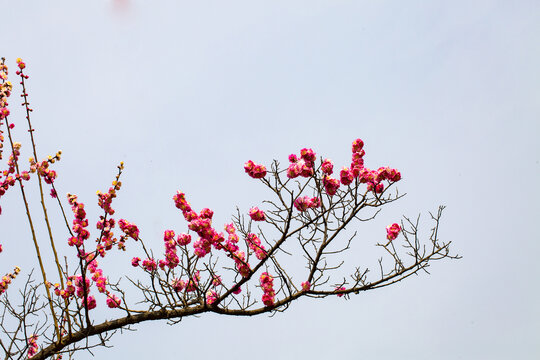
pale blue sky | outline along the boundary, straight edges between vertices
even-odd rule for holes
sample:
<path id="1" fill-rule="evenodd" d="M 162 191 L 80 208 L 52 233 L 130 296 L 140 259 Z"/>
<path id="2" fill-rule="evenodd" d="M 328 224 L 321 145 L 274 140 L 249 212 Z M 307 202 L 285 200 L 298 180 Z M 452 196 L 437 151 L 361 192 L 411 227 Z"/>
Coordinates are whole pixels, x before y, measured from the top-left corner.
<path id="1" fill-rule="evenodd" d="M 161 322 L 136 326 L 139 331 L 113 337 L 114 349 L 96 349 L 96 358 L 233 359 L 240 357 L 264 359 L 338 358 L 347 359 L 537 359 L 540 355 L 540 273 L 537 256 L 539 252 L 540 184 L 540 4 L 536 1 L 393 1 L 258 1 L 148 2 L 125 0 L 125 8 L 104 0 L 83 4 L 64 1 L 46 2 L 2 2 L 3 22 L 1 52 L 14 72 L 15 58 L 21 57 L 28 63 L 30 101 L 41 154 L 63 150 L 58 182 L 60 191 L 77 193 L 96 217 L 95 191 L 107 189 L 119 160 L 126 163 L 124 186 L 116 202 L 119 215 L 137 222 L 147 242 L 154 237 L 156 250 L 161 252 L 163 229 L 184 226 L 170 199 L 178 188 L 186 192 L 195 208 L 210 207 L 216 211 L 216 222 L 225 223 L 237 205 L 245 209 L 264 198 L 266 193 L 243 173 L 242 165 L 247 159 L 268 163 L 308 146 L 340 166 L 349 161 L 351 141 L 360 136 L 366 144 L 366 166 L 374 167 L 390 165 L 404 174 L 398 189 L 408 194 L 401 202 L 392 204 L 371 224 L 358 229 L 368 241 L 376 242 L 384 233 L 384 226 L 406 215 L 426 214 L 441 204 L 447 205 L 440 233 L 464 259 L 433 264 L 430 277 L 424 274 L 394 286 L 345 299 L 301 300 L 277 316 L 242 319 L 206 316 L 169 327 Z M 32 265 L 23 257 L 28 235 L 20 233 L 26 224 L 15 193 L 1 201 L 4 212 L 0 218 L 3 248 L 28 268 Z M 352 254 L 371 264 L 380 255 L 374 247 L 369 254 Z M 18 252 L 7 238 L 18 238 Z M 80 353 L 76 359 L 90 359 L 91 355 Z"/>

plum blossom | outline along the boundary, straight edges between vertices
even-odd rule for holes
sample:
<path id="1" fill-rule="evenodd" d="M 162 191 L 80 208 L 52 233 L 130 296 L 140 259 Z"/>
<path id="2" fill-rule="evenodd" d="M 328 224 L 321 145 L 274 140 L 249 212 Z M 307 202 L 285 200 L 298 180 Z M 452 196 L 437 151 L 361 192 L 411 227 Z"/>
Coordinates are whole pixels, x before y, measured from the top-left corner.
<path id="1" fill-rule="evenodd" d="M 264 221 L 265 219 L 265 214 L 262 210 L 257 207 L 250 208 L 249 215 L 253 221 Z"/>
<path id="2" fill-rule="evenodd" d="M 387 239 L 391 241 L 396 239 L 401 229 L 400 225 L 396 223 L 393 224 L 386 227 L 387 235 Z"/>
<path id="3" fill-rule="evenodd" d="M 267 173 L 267 171 L 264 165 L 259 164 L 255 164 L 252 160 L 250 160 L 244 164 L 244 168 L 246 173 L 248 173 L 249 176 L 253 178 L 258 179 L 265 177 Z"/>
<path id="4" fill-rule="evenodd" d="M 106 302 L 109 308 L 117 308 L 121 303 L 121 299 L 115 295 L 109 295 L 107 299 L 106 298 Z"/>
<path id="5" fill-rule="evenodd" d="M 329 159 L 325 159 L 322 164 L 321 167 L 322 172 L 326 175 L 331 175 L 333 172 L 333 164 L 331 160 Z"/>
<path id="6" fill-rule="evenodd" d="M 275 292 L 273 288 L 273 279 L 267 272 L 263 272 L 260 277 L 260 284 L 262 288 L 264 293 L 263 292 L 262 300 L 265 306 L 273 306 L 275 302 Z"/>
<path id="7" fill-rule="evenodd" d="M 315 208 L 320 207 L 321 203 L 320 199 L 316 197 L 311 198 L 307 196 L 303 196 L 305 197 L 300 197 L 295 200 L 294 205 L 297 210 L 302 212 L 307 210 L 311 208 Z"/>

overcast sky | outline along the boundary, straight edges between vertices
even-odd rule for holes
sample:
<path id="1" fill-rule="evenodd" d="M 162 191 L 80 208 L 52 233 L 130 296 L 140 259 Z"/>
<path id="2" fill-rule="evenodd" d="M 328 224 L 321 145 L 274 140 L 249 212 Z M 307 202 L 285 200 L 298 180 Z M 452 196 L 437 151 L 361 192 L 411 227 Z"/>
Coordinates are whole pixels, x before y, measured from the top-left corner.
<path id="1" fill-rule="evenodd" d="M 216 223 L 225 224 L 238 206 L 245 210 L 268 194 L 243 173 L 242 164 L 249 159 L 268 164 L 274 158 L 285 162 L 288 155 L 310 146 L 321 156 L 332 158 L 339 167 L 350 161 L 350 143 L 359 136 L 366 144 L 366 167 L 393 166 L 404 176 L 398 187 L 407 197 L 387 207 L 371 225 L 358 224 L 358 230 L 373 252 L 352 254 L 370 265 L 381 255 L 373 244 L 385 237 L 384 227 L 404 215 L 426 219 L 440 204 L 447 206 L 439 233 L 463 259 L 432 264 L 429 272 L 390 287 L 345 298 L 303 299 L 276 316 L 240 319 L 214 316 L 187 319 L 173 328 L 162 322 L 137 325 L 138 332 L 118 334 L 112 339 L 113 349 L 95 349 L 96 358 L 248 359 L 538 359 L 540 355 L 540 269 L 538 265 L 540 209 L 540 3 L 536 1 L 249 1 L 100 1 L 86 2 L 2 1 L 1 56 L 5 56 L 14 76 L 15 58 L 22 57 L 28 65 L 30 99 L 41 155 L 63 150 L 57 185 L 62 193 L 77 193 L 96 219 L 95 190 L 107 190 L 120 160 L 126 162 L 124 185 L 116 202 L 117 215 L 137 222 L 145 239 L 161 251 L 163 229 L 185 227 L 170 198 L 180 188 L 195 208 L 211 207 L 216 213 Z M 1 200 L 0 241 L 4 247 L 1 273 L 8 271 L 18 258 L 27 274 L 32 265 L 24 255 L 30 240 L 16 191 Z M 22 125 L 16 128 L 19 139 L 26 135 Z M 12 120 L 24 120 L 14 108 Z M 80 353 L 76 359 L 90 359 L 91 355 Z M 118 277 L 124 268 L 113 264 Z"/>

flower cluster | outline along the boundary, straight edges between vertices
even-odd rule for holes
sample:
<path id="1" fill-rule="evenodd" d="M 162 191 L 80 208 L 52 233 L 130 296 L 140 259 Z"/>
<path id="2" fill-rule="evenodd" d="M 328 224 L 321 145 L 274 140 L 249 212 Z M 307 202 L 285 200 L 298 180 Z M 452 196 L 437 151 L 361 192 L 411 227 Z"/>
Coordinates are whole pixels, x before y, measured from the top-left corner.
<path id="1" fill-rule="evenodd" d="M 28 358 L 32 358 L 33 356 L 37 354 L 38 350 L 37 339 L 38 339 L 38 335 L 34 334 L 35 335 L 30 336 L 27 341 L 28 349 Z"/>
<path id="2" fill-rule="evenodd" d="M 264 293 L 263 292 L 262 300 L 265 306 L 273 306 L 275 302 L 275 292 L 273 288 L 273 279 L 267 272 L 263 272 L 260 277 L 260 284 L 262 288 Z"/>
<path id="3" fill-rule="evenodd" d="M 238 272 L 244 278 L 249 276 L 251 272 L 251 268 L 249 264 L 246 260 L 245 254 L 242 250 L 238 250 L 231 255 L 234 261 L 235 261 L 235 265 Z"/>
<path id="4" fill-rule="evenodd" d="M 212 304 L 217 300 L 219 296 L 215 290 L 208 290 L 206 294 L 206 300 L 207 304 L 211 305 Z"/>
<path id="5" fill-rule="evenodd" d="M 178 278 L 173 278 L 172 282 L 171 280 L 171 285 L 173 289 L 177 292 L 180 292 L 185 288 L 186 284 L 184 280 L 176 279 Z"/>
<path id="6" fill-rule="evenodd" d="M 191 235 L 185 233 L 181 233 L 183 234 L 178 235 L 177 240 L 176 240 L 178 245 L 183 246 L 184 246 L 188 245 L 191 241 Z"/>
<path id="7" fill-rule="evenodd" d="M 181 210 L 188 224 L 188 228 L 198 234 L 200 238 L 193 243 L 195 254 L 200 258 L 204 257 L 211 252 L 211 247 L 213 246 L 217 249 L 222 249 L 222 242 L 224 241 L 224 237 L 222 233 L 218 233 L 212 226 L 213 210 L 204 207 L 198 215 L 192 208 L 185 198 L 185 194 L 178 191 L 176 195 L 174 195 L 173 199 L 177 208 Z M 185 244 L 189 243 L 190 239 L 187 243 L 185 242 L 186 238 L 184 237 L 180 243 Z"/>
<path id="8" fill-rule="evenodd" d="M 54 291 L 56 295 L 61 297 L 64 299 L 68 299 L 75 294 L 76 290 L 74 283 L 75 279 L 75 276 L 69 276 L 64 289 L 61 289 L 59 284 L 58 283 L 54 284 Z"/>
<path id="9" fill-rule="evenodd" d="M 230 224 L 225 225 L 225 230 L 228 234 L 228 238 L 224 245 L 225 250 L 228 252 L 227 256 L 232 257 L 235 262 L 236 268 L 240 275 L 247 278 L 251 272 L 250 264 L 245 261 L 245 253 L 239 249 L 237 244 L 239 239 L 234 226 L 231 222 Z"/>
<path id="10" fill-rule="evenodd" d="M 249 176 L 253 178 L 258 179 L 265 177 L 267 173 L 267 171 L 264 165 L 259 164 L 255 164 L 252 160 L 248 160 L 244 165 L 245 172 L 248 173 Z"/>
<path id="11" fill-rule="evenodd" d="M 73 223 L 72 229 L 76 236 L 72 236 L 68 241 L 69 246 L 75 246 L 78 248 L 82 246 L 85 240 L 89 239 L 90 233 L 86 228 L 88 225 L 88 219 L 86 219 L 86 212 L 84 209 L 84 204 L 77 201 L 77 196 L 75 195 L 67 194 L 68 201 L 71 206 L 73 212 L 75 216 Z"/>
<path id="12" fill-rule="evenodd" d="M 133 257 L 131 263 L 133 267 L 138 267 L 141 260 L 139 257 Z"/>
<path id="13" fill-rule="evenodd" d="M 134 224 L 130 223 L 124 219 L 119 219 L 118 224 L 120 228 L 125 234 L 125 235 L 130 237 L 134 239 L 134 240 L 138 240 L 139 236 L 139 231 L 138 227 Z"/>
<path id="14" fill-rule="evenodd" d="M 86 302 L 89 311 L 95 308 L 97 304 L 94 296 L 90 295 L 89 296 L 91 283 L 89 278 L 85 277 L 84 281 L 81 275 L 69 276 L 65 288 L 61 289 L 59 284 L 54 284 L 54 290 L 55 294 L 67 300 L 74 296 L 83 299 L 86 292 Z M 109 293 L 105 290 L 106 280 L 102 275 L 101 269 L 94 277 L 94 279 L 99 279 L 98 288 L 99 291 Z M 95 263 L 93 271 L 97 270 Z M 84 300 L 81 300 L 82 306 L 84 306 Z M 47 286 L 51 286 L 53 285 L 47 282 Z"/>
<path id="15" fill-rule="evenodd" d="M 393 224 L 386 227 L 387 235 L 387 239 L 391 241 L 396 239 L 401 229 L 400 225 L 396 223 Z"/>
<path id="16" fill-rule="evenodd" d="M 82 298 L 84 297 L 84 293 L 88 294 L 90 291 L 90 279 L 86 276 L 83 281 L 83 277 L 81 275 L 78 275 L 74 276 L 74 283 L 76 291 L 75 293 L 77 297 Z"/>
<path id="17" fill-rule="evenodd" d="M 97 268 L 98 264 L 96 260 L 94 260 L 89 262 L 88 267 L 89 270 L 92 275 L 92 280 L 94 281 L 99 292 L 106 294 L 107 298 L 106 303 L 109 308 L 115 308 L 121 305 L 121 300 L 117 296 L 110 293 L 106 288 L 106 286 L 108 283 L 107 279 L 103 276 L 103 272 L 101 269 Z"/>
<path id="18" fill-rule="evenodd" d="M 114 295 L 109 295 L 107 298 L 106 302 L 109 308 L 116 308 L 121 305 L 121 299 Z"/>
<path id="19" fill-rule="evenodd" d="M 192 209 L 190 204 L 186 201 L 184 193 L 178 192 L 173 198 L 177 208 L 181 210 L 188 224 L 188 228 L 198 234 L 200 238 L 193 243 L 194 251 L 197 256 L 201 258 L 211 252 L 212 245 L 216 250 L 224 250 L 235 262 L 236 267 L 238 271 L 243 277 L 247 277 L 250 273 L 251 269 L 249 265 L 246 261 L 245 253 L 238 248 L 238 238 L 233 224 L 226 225 L 225 229 L 228 234 L 228 238 L 226 241 L 223 233 L 218 233 L 212 226 L 213 211 L 209 209 L 204 209 L 198 214 Z M 189 241 L 183 243 L 187 244 Z"/>
<path id="20" fill-rule="evenodd" d="M 329 176 L 333 174 L 333 162 L 329 159 L 325 159 L 321 165 L 321 170 L 324 175 L 322 179 L 323 185 L 325 187 L 325 191 L 331 196 L 335 195 L 340 186 L 340 180 Z"/>
<path id="21" fill-rule="evenodd" d="M 145 270 L 149 272 L 153 272 L 153 271 L 157 270 L 157 265 L 155 260 L 150 258 L 148 258 L 144 260 L 142 265 Z M 132 263 L 133 265 L 133 262 Z"/>
<path id="22" fill-rule="evenodd" d="M 166 266 L 172 269 L 179 265 L 180 261 L 176 251 L 177 240 L 175 240 L 175 232 L 172 230 L 165 230 L 164 235 L 165 255 L 165 259 L 159 261 L 159 267 L 163 270 Z"/>
<path id="23" fill-rule="evenodd" d="M 0 295 L 4 293 L 7 289 L 12 280 L 16 278 L 20 271 L 20 270 L 19 266 L 15 267 L 13 273 L 9 273 L 2 277 L 0 283 Z"/>
<path id="24" fill-rule="evenodd" d="M 335 195 L 340 186 L 340 180 L 338 179 L 332 178 L 328 175 L 325 175 L 322 180 L 323 180 L 323 184 L 327 193 L 331 196 Z"/>
<path id="25" fill-rule="evenodd" d="M 92 309 L 96 308 L 97 304 L 95 297 L 91 295 L 88 295 L 86 299 L 86 303 L 88 310 L 92 310 Z M 82 303 L 83 307 L 84 305 L 84 300 Z"/>
<path id="26" fill-rule="evenodd" d="M 315 197 L 311 198 L 307 196 L 303 196 L 305 197 L 301 197 L 297 198 L 294 202 L 294 205 L 297 210 L 302 212 L 307 210 L 311 208 L 317 208 L 321 206 L 321 202 L 319 198 Z"/>
<path id="27" fill-rule="evenodd" d="M 121 300 L 106 289 L 108 282 L 101 269 L 98 268 L 98 262 L 94 259 L 95 255 L 93 254 L 85 254 L 84 257 L 88 262 L 87 268 L 91 275 L 90 278 L 87 274 L 83 279 L 83 275 L 76 275 L 68 277 L 66 284 L 64 289 L 61 289 L 59 284 L 54 284 L 54 293 L 66 300 L 74 296 L 80 299 L 83 307 L 85 298 L 89 310 L 94 309 L 97 305 L 95 297 L 90 295 L 92 280 L 100 293 L 104 293 L 107 297 L 106 303 L 110 308 L 117 307 L 121 304 Z M 52 286 L 49 282 L 48 286 Z M 110 302 L 114 300 L 114 304 Z"/>
<path id="28" fill-rule="evenodd" d="M 95 283 L 97 288 L 100 293 L 105 293 L 107 292 L 106 287 L 107 283 L 107 279 L 103 276 L 103 272 L 101 269 L 97 268 L 98 264 L 96 260 L 94 260 L 88 263 L 88 269 L 92 275 L 92 279 Z"/>
<path id="29" fill-rule="evenodd" d="M 1 130 L 2 124 L 2 120 L 6 118 L 9 114 L 8 103 L 8 98 L 11 94 L 12 86 L 11 82 L 7 81 L 8 77 L 8 67 L 2 62 L 0 65 L 0 79 L 3 81 L 0 85 L 0 159 L 2 159 L 2 153 L 4 138 L 2 128 Z"/>
<path id="30" fill-rule="evenodd" d="M 222 285 L 222 280 L 220 276 L 216 275 L 214 275 L 212 282 L 212 286 L 216 287 Z"/>
<path id="31" fill-rule="evenodd" d="M 377 170 L 371 170 L 365 167 L 363 158 L 365 154 L 364 145 L 362 139 L 356 139 L 352 145 L 352 159 L 350 167 L 343 167 L 339 174 L 339 179 L 330 178 L 333 170 L 333 166 L 330 160 L 326 159 L 321 165 L 321 169 L 324 175 L 322 179 L 326 192 L 331 196 L 335 195 L 341 184 L 346 185 L 350 185 L 356 178 L 361 183 L 366 183 L 368 191 L 372 191 L 376 193 L 381 193 L 385 190 L 382 181 L 387 180 L 391 182 L 396 182 L 401 179 L 401 175 L 396 169 L 392 169 L 388 167 L 382 167 Z"/>
<path id="32" fill-rule="evenodd" d="M 0 198 L 6 193 L 9 188 L 14 186 L 17 181 L 27 181 L 31 178 L 29 174 L 26 170 L 19 174 L 15 172 L 17 168 L 16 166 L 20 153 L 21 144 L 16 141 L 13 145 L 13 152 L 10 157 L 7 163 L 9 169 L 0 172 Z M 0 215 L 1 213 L 1 206 L 0 208 Z M 11 175 L 15 173 L 15 176 Z"/>
<path id="33" fill-rule="evenodd" d="M 16 61 L 17 64 L 20 70 L 23 70 L 26 66 L 24 62 L 23 62 L 21 58 L 17 58 Z M 20 71 L 16 71 L 17 75 L 21 74 L 20 73 Z"/>
<path id="34" fill-rule="evenodd" d="M 299 176 L 304 177 L 311 177 L 314 173 L 314 166 L 316 158 L 315 152 L 311 149 L 303 148 L 305 149 L 301 149 L 301 154 L 299 159 L 296 154 L 291 154 L 289 157 L 290 164 L 287 170 L 287 177 L 292 179 Z"/>
<path id="35" fill-rule="evenodd" d="M 333 162 L 329 159 L 325 159 L 321 165 L 321 171 L 326 175 L 331 175 L 333 172 Z"/>
<path id="36" fill-rule="evenodd" d="M 354 174 L 352 170 L 346 167 L 342 167 L 344 168 L 340 171 L 340 180 L 341 184 L 346 185 L 347 185 L 351 184 L 354 180 Z"/>
<path id="37" fill-rule="evenodd" d="M 247 236 L 246 240 L 248 245 L 251 250 L 255 252 L 257 259 L 262 260 L 266 258 L 267 254 L 259 238 L 256 234 L 250 233 Z"/>
<path id="38" fill-rule="evenodd" d="M 50 164 L 52 164 L 61 159 L 62 152 L 58 151 L 54 156 L 48 156 L 48 158 L 40 162 L 36 162 L 36 160 L 32 157 L 29 158 L 30 168 L 31 173 L 37 173 L 40 177 L 44 179 L 45 183 L 50 184 L 54 182 L 57 177 L 57 172 L 49 168 Z"/>
<path id="39" fill-rule="evenodd" d="M 101 191 L 97 191 L 98 200 L 98 204 L 107 214 L 112 215 L 116 212 L 111 208 L 112 199 L 113 200 L 116 196 L 116 191 L 120 190 L 121 185 L 120 181 L 115 180 L 112 184 L 113 186 L 109 188 L 108 192 L 106 193 L 102 193 Z"/>
<path id="40" fill-rule="evenodd" d="M 96 229 L 101 230 L 101 234 L 100 239 L 97 240 L 99 243 L 96 248 L 100 256 L 104 257 L 107 250 L 111 250 L 113 245 L 117 242 L 117 239 L 112 236 L 114 236 L 112 230 L 115 226 L 115 221 L 113 218 L 107 219 L 103 216 L 100 216 L 100 220 L 96 223 Z M 124 249 L 124 240 L 122 237 L 122 241 L 118 244 L 119 248 Z"/>
<path id="41" fill-rule="evenodd" d="M 249 214 L 250 218 L 254 221 L 264 221 L 265 219 L 265 214 L 262 210 L 257 207 L 254 207 L 249 210 Z"/>
<path id="42" fill-rule="evenodd" d="M 225 249 L 232 253 L 236 252 L 239 249 L 237 245 L 239 238 L 237 234 L 236 235 L 236 230 L 233 223 L 229 223 L 224 226 L 224 228 L 228 235 L 228 237 L 224 245 Z"/>

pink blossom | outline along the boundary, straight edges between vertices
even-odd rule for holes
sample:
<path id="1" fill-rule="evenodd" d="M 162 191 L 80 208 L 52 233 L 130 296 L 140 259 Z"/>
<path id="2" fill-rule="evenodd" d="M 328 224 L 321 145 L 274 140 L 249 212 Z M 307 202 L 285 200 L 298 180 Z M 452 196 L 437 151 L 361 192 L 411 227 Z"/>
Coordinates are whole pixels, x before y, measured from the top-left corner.
<path id="1" fill-rule="evenodd" d="M 207 304 L 211 305 L 212 304 L 217 300 L 219 296 L 218 295 L 216 291 L 212 290 L 208 290 L 206 294 L 206 300 Z"/>
<path id="2" fill-rule="evenodd" d="M 262 287 L 264 294 L 263 292 L 262 300 L 265 306 L 273 306 L 275 302 L 275 292 L 273 288 L 273 279 L 267 272 L 263 272 L 260 277 L 260 281 L 261 289 Z"/>
<path id="3" fill-rule="evenodd" d="M 139 235 L 139 231 L 138 227 L 134 224 L 130 223 L 124 219 L 119 219 L 118 224 L 121 230 L 128 236 L 134 239 L 134 240 L 138 240 Z"/>
<path id="4" fill-rule="evenodd" d="M 109 308 L 117 308 L 121 303 L 121 299 L 115 295 L 109 295 L 109 296 L 106 300 L 106 302 Z"/>
<path id="5" fill-rule="evenodd" d="M 352 171 L 354 176 L 357 177 L 361 174 L 360 173 L 364 167 L 364 159 L 362 158 L 364 154 L 365 153 L 362 149 L 361 152 L 355 153 L 352 154 L 351 171 Z"/>
<path id="6" fill-rule="evenodd" d="M 287 177 L 291 179 L 298 177 L 301 174 L 302 170 L 302 166 L 297 164 L 298 163 L 291 163 L 288 168 L 287 171 Z"/>
<path id="7" fill-rule="evenodd" d="M 364 143 L 361 139 L 357 139 L 353 141 L 352 148 L 352 152 L 355 153 L 359 152 L 363 149 Z"/>
<path id="8" fill-rule="evenodd" d="M 327 175 L 331 175 L 333 172 L 333 164 L 331 160 L 329 159 L 325 159 L 322 164 L 321 167 L 322 172 Z"/>
<path id="9" fill-rule="evenodd" d="M 307 196 L 303 196 L 305 197 L 300 197 L 295 200 L 294 205 L 297 210 L 302 212 L 307 210 L 310 208 L 315 208 L 320 207 L 321 203 L 320 199 L 316 197 L 312 198 L 311 198 Z"/>
<path id="10" fill-rule="evenodd" d="M 175 206 L 183 212 L 184 214 L 192 210 L 190 204 L 186 201 L 185 196 L 185 194 L 179 191 L 176 192 L 178 193 L 173 196 L 173 201 L 175 202 Z"/>
<path id="11" fill-rule="evenodd" d="M 399 224 L 395 223 L 386 227 L 387 233 L 387 239 L 391 241 L 396 239 L 399 234 L 400 230 L 401 232 L 401 227 Z"/>
<path id="12" fill-rule="evenodd" d="M 199 216 L 200 219 L 209 219 L 211 220 L 213 216 L 214 212 L 210 209 L 206 208 L 203 208 L 200 213 Z"/>
<path id="13" fill-rule="evenodd" d="M 309 291 L 311 287 L 311 283 L 308 281 L 306 281 L 301 283 L 302 289 L 302 291 Z"/>
<path id="14" fill-rule="evenodd" d="M 256 234 L 250 233 L 247 236 L 246 240 L 248 245 L 251 250 L 255 252 L 257 259 L 262 260 L 266 258 L 267 254 L 260 240 Z"/>
<path id="15" fill-rule="evenodd" d="M 145 270 L 151 272 L 157 270 L 157 265 L 155 260 L 153 259 L 148 258 L 144 260 L 142 265 Z"/>
<path id="16" fill-rule="evenodd" d="M 222 284 L 222 280 L 220 276 L 216 275 L 213 277 L 212 284 L 215 288 L 216 287 Z"/>
<path id="17" fill-rule="evenodd" d="M 159 268 L 162 270 L 166 269 L 165 268 L 168 264 L 169 263 L 165 260 L 159 260 L 158 263 Z"/>
<path id="18" fill-rule="evenodd" d="M 84 295 L 85 289 L 87 294 L 90 292 L 90 279 L 86 276 L 84 284 L 83 282 L 83 277 L 79 275 L 75 277 L 75 279 L 76 293 L 77 297 L 82 298 Z M 86 284 L 86 286 L 83 285 Z"/>
<path id="19" fill-rule="evenodd" d="M 307 210 L 308 208 L 309 210 L 310 198 L 307 196 L 303 196 L 305 197 L 301 197 L 297 198 L 294 202 L 294 205 L 297 210 L 302 212 Z"/>
<path id="20" fill-rule="evenodd" d="M 249 176 L 253 178 L 258 179 L 265 177 L 267 173 L 266 169 L 264 165 L 256 164 L 251 160 L 247 161 L 244 166 L 245 171 Z"/>
<path id="21" fill-rule="evenodd" d="M 316 155 L 314 151 L 311 149 L 305 148 L 300 151 L 302 159 L 309 163 L 313 163 L 316 159 Z"/>
<path id="22" fill-rule="evenodd" d="M 171 282 L 171 285 L 176 292 L 180 292 L 181 291 L 185 288 L 186 284 L 185 281 L 178 279 L 174 278 Z"/>
<path id="23" fill-rule="evenodd" d="M 354 175 L 353 172 L 346 167 L 344 167 L 340 172 L 340 180 L 343 185 L 347 185 L 351 184 L 354 179 Z"/>
<path id="24" fill-rule="evenodd" d="M 250 208 L 249 215 L 253 221 L 264 221 L 265 219 L 265 213 L 257 207 Z"/>
<path id="25" fill-rule="evenodd" d="M 317 208 L 321 206 L 321 202 L 320 198 L 316 197 L 314 197 L 310 199 L 310 203 L 309 207 L 312 208 Z"/>
<path id="26" fill-rule="evenodd" d="M 300 175 L 303 177 L 307 177 L 305 178 L 312 176 L 314 173 L 313 163 L 304 162 L 302 165 Z M 303 160 L 302 160 L 296 164 L 300 164 Z"/>
<path id="27" fill-rule="evenodd" d="M 342 286 L 343 287 L 336 287 L 336 291 L 342 291 L 346 290 L 346 288 Z M 345 294 L 341 293 L 338 293 L 337 296 L 339 297 L 341 297 Z"/>
<path id="28" fill-rule="evenodd" d="M 226 224 L 224 228 L 227 233 L 230 234 L 234 234 L 235 232 L 235 228 L 233 223 L 229 223 L 231 224 Z"/>
<path id="29" fill-rule="evenodd" d="M 107 279 L 104 277 L 100 277 L 102 276 L 95 278 L 96 286 L 97 287 L 99 292 L 102 293 L 106 292 Z"/>
<path id="30" fill-rule="evenodd" d="M 175 234 L 176 233 L 172 230 L 165 230 L 164 233 L 164 241 L 166 241 L 166 242 L 174 238 Z"/>
<path id="31" fill-rule="evenodd" d="M 339 189 L 340 183 L 339 179 L 335 179 L 328 177 L 330 176 L 325 176 L 323 179 L 323 184 L 327 193 L 331 196 L 335 195 L 338 189 Z"/>
<path id="32" fill-rule="evenodd" d="M 255 167 L 255 163 L 251 160 L 248 160 L 244 165 L 245 172 L 249 174 L 252 172 L 254 167 Z"/>
<path id="33" fill-rule="evenodd" d="M 21 58 L 17 58 L 16 60 L 17 66 L 18 64 L 19 69 L 23 70 L 26 66 L 24 62 L 23 62 Z M 37 339 L 37 336 L 36 337 Z"/>
<path id="34" fill-rule="evenodd" d="M 28 338 L 27 345 L 28 343 L 28 358 L 32 358 L 33 356 L 37 354 L 39 348 L 37 344 L 38 335 L 34 334 Z"/>
<path id="35" fill-rule="evenodd" d="M 245 254 L 242 250 L 238 250 L 232 254 L 233 259 L 235 262 L 236 268 L 239 274 L 243 277 L 247 277 L 250 275 L 251 271 L 250 265 L 245 261 Z"/>
<path id="36" fill-rule="evenodd" d="M 97 305 L 96 301 L 94 297 L 95 296 L 89 295 L 91 296 L 87 296 L 86 300 L 88 308 L 88 310 L 90 310 L 94 309 Z M 83 301 L 83 305 L 84 307 L 84 303 Z"/>
<path id="37" fill-rule="evenodd" d="M 188 245 L 191 241 L 191 235 L 183 233 L 179 235 L 178 236 L 176 241 L 178 245 L 183 246 Z"/>
<path id="38" fill-rule="evenodd" d="M 133 267 L 138 267 L 139 265 L 139 263 L 141 260 L 139 257 L 135 257 L 133 258 L 131 263 Z"/>

